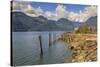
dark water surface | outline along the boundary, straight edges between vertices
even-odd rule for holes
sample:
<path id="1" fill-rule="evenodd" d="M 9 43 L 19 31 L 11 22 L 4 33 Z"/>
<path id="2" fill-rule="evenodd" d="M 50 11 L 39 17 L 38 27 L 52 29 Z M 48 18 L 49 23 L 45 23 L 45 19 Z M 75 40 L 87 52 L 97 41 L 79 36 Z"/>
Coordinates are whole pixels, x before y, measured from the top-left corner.
<path id="1" fill-rule="evenodd" d="M 19 66 L 20 65 L 29 65 L 44 64 L 49 64 L 60 63 L 71 62 L 70 60 L 72 52 L 71 51 L 68 47 L 68 44 L 62 41 L 54 41 L 58 38 L 56 37 L 62 33 L 63 32 L 51 32 L 52 43 L 50 47 L 49 46 L 49 37 L 48 32 L 13 32 L 12 35 L 12 42 L 13 48 L 12 46 L 13 50 L 13 65 Z M 40 44 L 38 36 L 41 35 L 42 39 L 40 40 L 42 40 L 43 56 L 41 56 L 40 49 Z"/>

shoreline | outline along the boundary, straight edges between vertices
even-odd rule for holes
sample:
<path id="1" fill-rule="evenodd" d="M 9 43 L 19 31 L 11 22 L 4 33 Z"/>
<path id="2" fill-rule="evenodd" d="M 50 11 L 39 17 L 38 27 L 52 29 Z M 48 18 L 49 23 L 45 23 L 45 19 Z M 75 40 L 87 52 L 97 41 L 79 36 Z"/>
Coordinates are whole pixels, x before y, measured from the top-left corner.
<path id="1" fill-rule="evenodd" d="M 63 33 L 62 35 L 58 37 L 58 40 L 61 40 L 69 44 L 70 49 L 73 51 L 72 56 L 72 62 L 86 62 L 93 61 L 97 61 L 97 34 L 83 34 L 69 33 Z"/>

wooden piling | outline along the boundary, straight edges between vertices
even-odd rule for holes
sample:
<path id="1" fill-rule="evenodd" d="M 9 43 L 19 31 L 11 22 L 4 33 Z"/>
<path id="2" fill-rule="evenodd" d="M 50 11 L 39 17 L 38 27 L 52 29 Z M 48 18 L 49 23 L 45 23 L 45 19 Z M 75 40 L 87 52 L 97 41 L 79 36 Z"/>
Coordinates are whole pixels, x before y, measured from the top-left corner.
<path id="1" fill-rule="evenodd" d="M 49 48 L 51 45 L 51 34 L 49 32 Z"/>
<path id="2" fill-rule="evenodd" d="M 39 35 L 39 39 L 40 45 L 40 49 L 41 53 L 40 51 L 41 54 L 39 55 L 43 56 L 43 52 L 42 45 L 42 39 L 41 35 Z"/>

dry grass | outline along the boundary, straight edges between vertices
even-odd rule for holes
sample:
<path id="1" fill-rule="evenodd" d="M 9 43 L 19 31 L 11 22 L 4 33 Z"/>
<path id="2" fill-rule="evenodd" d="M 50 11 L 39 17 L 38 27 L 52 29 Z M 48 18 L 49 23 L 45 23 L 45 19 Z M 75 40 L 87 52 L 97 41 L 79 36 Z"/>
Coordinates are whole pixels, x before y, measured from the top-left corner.
<path id="1" fill-rule="evenodd" d="M 61 37 L 60 35 L 58 39 L 61 40 L 65 41 L 65 42 L 69 43 L 69 46 L 73 52 L 72 57 L 72 62 L 79 62 L 92 61 L 96 61 L 97 59 L 97 39 L 96 34 L 81 34 L 69 33 L 65 33 L 61 35 Z"/>

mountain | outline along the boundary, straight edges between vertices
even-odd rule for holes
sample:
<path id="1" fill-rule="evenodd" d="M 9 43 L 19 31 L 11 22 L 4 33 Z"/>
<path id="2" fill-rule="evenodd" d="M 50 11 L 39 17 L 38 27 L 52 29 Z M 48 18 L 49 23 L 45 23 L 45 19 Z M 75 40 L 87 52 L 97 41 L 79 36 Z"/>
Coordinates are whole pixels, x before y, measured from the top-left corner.
<path id="1" fill-rule="evenodd" d="M 85 24 L 92 28 L 97 28 L 97 16 L 95 16 L 90 18 L 83 24 Z"/>
<path id="2" fill-rule="evenodd" d="M 12 31 L 28 31 L 35 30 L 33 31 L 37 30 L 38 27 L 46 23 L 47 23 L 47 19 L 41 16 L 37 17 L 32 17 L 28 16 L 22 12 L 12 12 L 11 16 L 12 14 Z"/>
<path id="3" fill-rule="evenodd" d="M 73 22 L 73 24 L 74 28 L 78 28 L 82 23 L 78 22 Z"/>
<path id="4" fill-rule="evenodd" d="M 97 31 L 97 16 L 89 18 L 86 22 L 82 23 L 77 30 L 74 31 L 77 33 L 84 33 L 85 34 L 90 33 L 94 34 L 95 33 L 96 35 Z"/>
<path id="5" fill-rule="evenodd" d="M 22 12 L 11 12 L 12 22 L 12 31 L 14 32 L 18 32 L 33 31 L 70 31 L 74 30 L 75 24 L 75 23 L 63 18 L 62 18 L 57 21 L 49 20 L 43 16 L 33 17 L 31 17 Z M 78 25 L 77 23 L 76 26 Z"/>
<path id="6" fill-rule="evenodd" d="M 70 21 L 64 18 L 60 18 L 62 19 L 59 19 L 56 23 L 57 26 L 62 30 L 72 31 L 74 28 L 73 22 Z"/>

